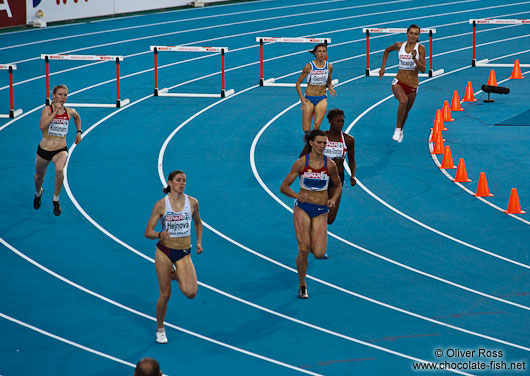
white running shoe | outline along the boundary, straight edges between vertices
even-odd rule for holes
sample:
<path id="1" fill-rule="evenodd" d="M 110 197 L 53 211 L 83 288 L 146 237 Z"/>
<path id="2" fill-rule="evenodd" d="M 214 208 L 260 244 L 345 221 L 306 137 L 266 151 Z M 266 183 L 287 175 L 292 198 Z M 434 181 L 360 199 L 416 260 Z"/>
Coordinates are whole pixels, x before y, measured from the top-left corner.
<path id="1" fill-rule="evenodd" d="M 400 134 L 401 134 L 401 130 L 398 128 L 396 128 L 392 137 L 393 140 L 397 142 L 399 142 Z"/>
<path id="2" fill-rule="evenodd" d="M 404 133 L 402 129 L 400 132 L 400 133 L 399 137 L 397 141 L 399 143 L 401 143 L 403 141 Z"/>
<path id="3" fill-rule="evenodd" d="M 305 299 L 309 298 L 308 291 L 306 286 L 300 286 L 298 296 L 301 299 Z"/>
<path id="4" fill-rule="evenodd" d="M 164 344 L 168 343 L 168 340 L 166 336 L 165 329 L 161 329 L 163 330 L 157 330 L 156 333 L 156 342 L 160 344 Z"/>

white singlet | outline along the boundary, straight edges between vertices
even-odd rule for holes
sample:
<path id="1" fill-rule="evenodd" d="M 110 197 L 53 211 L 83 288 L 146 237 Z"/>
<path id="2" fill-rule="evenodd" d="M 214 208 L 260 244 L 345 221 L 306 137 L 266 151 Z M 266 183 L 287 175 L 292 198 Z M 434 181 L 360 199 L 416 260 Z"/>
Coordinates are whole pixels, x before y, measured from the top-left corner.
<path id="1" fill-rule="evenodd" d="M 307 78 L 307 83 L 313 85 L 326 85 L 328 80 L 329 74 L 328 62 L 326 60 L 323 68 L 319 68 L 315 65 L 313 61 L 310 61 L 311 66 L 312 70 L 308 73 Z"/>
<path id="2" fill-rule="evenodd" d="M 411 71 L 417 69 L 416 65 L 412 57 L 412 53 L 407 53 L 405 49 L 407 42 L 404 42 L 401 47 L 398 53 L 399 64 L 398 69 L 401 70 L 407 70 Z M 421 43 L 417 42 L 414 47 L 414 49 L 416 52 L 416 58 L 419 59 L 419 51 L 418 49 Z"/>
<path id="3" fill-rule="evenodd" d="M 51 122 L 48 128 L 48 135 L 51 136 L 62 137 L 66 137 L 68 132 L 69 120 L 68 112 L 65 107 L 65 113 L 61 115 L 57 114 Z M 54 109 L 50 106 L 52 110 Z"/>
<path id="4" fill-rule="evenodd" d="M 165 214 L 160 219 L 163 231 L 167 230 L 171 237 L 185 237 L 190 236 L 191 232 L 191 228 L 192 216 L 191 209 L 188 196 L 184 194 L 185 198 L 185 204 L 182 210 L 178 213 L 173 211 L 169 200 L 169 195 L 167 195 L 165 200 L 166 208 Z"/>
<path id="5" fill-rule="evenodd" d="M 330 141 L 328 138 L 327 140 L 326 149 L 325 147 L 324 154 L 325 156 L 331 159 L 345 159 L 347 148 L 344 138 L 344 135 L 341 131 L 341 136 L 342 140 L 340 141 Z"/>

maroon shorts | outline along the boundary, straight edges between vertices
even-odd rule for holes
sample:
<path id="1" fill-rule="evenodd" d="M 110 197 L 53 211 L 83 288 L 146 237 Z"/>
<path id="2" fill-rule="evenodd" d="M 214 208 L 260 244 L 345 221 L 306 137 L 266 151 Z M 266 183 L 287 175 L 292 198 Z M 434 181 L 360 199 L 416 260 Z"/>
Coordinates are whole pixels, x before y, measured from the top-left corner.
<path id="1" fill-rule="evenodd" d="M 412 93 L 417 93 L 417 88 L 411 87 L 400 82 L 399 80 L 395 79 L 394 79 L 392 83 L 393 87 L 394 85 L 398 85 L 402 87 L 406 95 L 408 95 Z"/>

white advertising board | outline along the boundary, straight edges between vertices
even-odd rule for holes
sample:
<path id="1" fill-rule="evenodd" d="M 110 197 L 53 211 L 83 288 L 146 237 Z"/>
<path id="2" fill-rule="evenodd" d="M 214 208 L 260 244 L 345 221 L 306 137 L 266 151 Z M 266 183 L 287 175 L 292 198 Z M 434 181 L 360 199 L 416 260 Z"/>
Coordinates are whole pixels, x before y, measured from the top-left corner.
<path id="1" fill-rule="evenodd" d="M 41 19 L 47 23 L 51 22 L 110 15 L 148 10 L 152 10 L 182 6 L 189 4 L 193 0 L 26 0 L 26 22 L 31 23 L 38 19 L 37 14 L 41 10 L 44 15 Z M 220 2 L 225 0 L 201 0 L 201 2 L 206 3 Z"/>

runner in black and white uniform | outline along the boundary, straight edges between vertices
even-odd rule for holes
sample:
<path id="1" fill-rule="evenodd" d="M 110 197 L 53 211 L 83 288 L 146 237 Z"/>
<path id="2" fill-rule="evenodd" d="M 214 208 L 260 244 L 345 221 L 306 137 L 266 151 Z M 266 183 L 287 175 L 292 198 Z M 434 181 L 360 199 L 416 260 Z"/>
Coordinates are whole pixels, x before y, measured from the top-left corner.
<path id="1" fill-rule="evenodd" d="M 308 153 L 297 160 L 282 183 L 281 192 L 290 197 L 296 199 L 295 206 L 293 210 L 294 225 L 297 238 L 299 252 L 296 261 L 299 279 L 299 298 L 306 299 L 308 295 L 305 278 L 307 269 L 309 251 L 318 259 L 323 258 L 327 248 L 327 225 L 328 209 L 334 207 L 342 189 L 336 165 L 332 160 L 323 155 L 326 144 L 326 134 L 320 130 L 314 130 L 305 138 L 308 145 Z M 337 187 L 335 194 L 330 199 L 328 195 L 328 185 L 330 181 Z M 289 186 L 299 177 L 300 191 L 297 193 Z"/>
<path id="2" fill-rule="evenodd" d="M 296 88 L 301 102 L 302 116 L 302 128 L 306 135 L 310 132 L 313 118 L 314 117 L 314 129 L 319 129 L 327 110 L 327 102 L 326 87 L 328 88 L 331 95 L 335 96 L 337 92 L 333 89 L 332 78 L 333 66 L 326 60 L 327 54 L 327 45 L 319 43 L 309 52 L 315 55 L 315 60 L 306 64 L 297 81 Z M 307 77 L 307 87 L 304 96 L 302 93 L 301 84 Z"/>
<path id="3" fill-rule="evenodd" d="M 424 46 L 419 43 L 420 27 L 414 24 L 408 27 L 407 32 L 407 42 L 398 42 L 386 48 L 384 52 L 382 64 L 379 74 L 380 78 L 385 74 L 385 67 L 389 52 L 398 51 L 399 67 L 398 73 L 392 83 L 392 90 L 395 97 L 399 102 L 397 113 L 397 119 L 396 128 L 393 136 L 393 140 L 399 143 L 403 141 L 403 128 L 408 117 L 409 112 L 413 105 L 417 94 L 417 89 L 419 85 L 418 75 L 418 71 L 424 73 L 426 69 L 425 50 Z"/>
<path id="4" fill-rule="evenodd" d="M 187 297 L 191 299 L 196 296 L 198 286 L 196 272 L 191 257 L 191 226 L 193 222 L 197 239 L 196 250 L 197 254 L 202 253 L 202 223 L 199 212 L 198 200 L 185 194 L 186 176 L 182 171 L 177 170 L 170 173 L 168 179 L 168 185 L 163 191 L 168 195 L 156 203 L 145 231 L 145 236 L 150 239 L 159 239 L 156 246 L 155 265 L 160 291 L 160 295 L 156 306 L 157 324 L 156 341 L 163 344 L 168 342 L 163 324 L 171 291 L 171 279 L 176 280 L 182 293 Z M 162 231 L 158 232 L 154 229 L 159 219 L 161 223 Z"/>
<path id="5" fill-rule="evenodd" d="M 62 211 L 59 201 L 59 195 L 62 188 L 64 178 L 63 171 L 67 160 L 68 152 L 66 141 L 66 136 L 68 132 L 70 121 L 73 117 L 77 130 L 75 142 L 77 144 L 82 141 L 81 118 L 75 109 L 65 107 L 65 103 L 68 95 L 68 88 L 64 85 L 57 85 L 53 90 L 53 96 L 51 105 L 44 107 L 41 113 L 40 125 L 40 129 L 42 133 L 42 138 L 38 147 L 35 163 L 35 171 L 34 180 L 36 192 L 33 202 L 34 209 L 39 209 L 41 205 L 44 178 L 48 167 L 51 161 L 55 166 L 55 184 L 54 195 L 52 199 L 53 205 L 53 211 L 56 216 L 60 215 Z"/>

